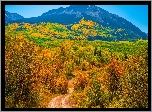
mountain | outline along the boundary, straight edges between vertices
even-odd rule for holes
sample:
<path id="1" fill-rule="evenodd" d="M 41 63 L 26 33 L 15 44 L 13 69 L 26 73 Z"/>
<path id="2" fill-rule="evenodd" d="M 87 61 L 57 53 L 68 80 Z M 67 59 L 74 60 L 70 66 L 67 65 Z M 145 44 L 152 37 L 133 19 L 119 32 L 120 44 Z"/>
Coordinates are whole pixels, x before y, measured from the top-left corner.
<path id="1" fill-rule="evenodd" d="M 16 20 L 21 19 L 25 18 L 24 17 L 16 13 L 11 13 L 7 11 L 5 11 L 5 22 L 8 22 L 6 23 Z"/>
<path id="2" fill-rule="evenodd" d="M 148 33 L 144 33 L 147 35 L 148 37 Z"/>
<path id="3" fill-rule="evenodd" d="M 105 27 L 109 27 L 116 30 L 117 29 L 122 28 L 120 29 L 124 29 L 123 31 L 118 33 L 113 36 L 115 36 L 119 37 L 120 35 L 123 36 L 125 35 L 126 38 L 138 38 L 147 39 L 147 35 L 143 32 L 137 27 L 130 22 L 125 19 L 114 14 L 110 13 L 107 11 L 94 5 L 71 5 L 71 6 L 64 8 L 61 7 L 61 8 L 50 10 L 48 12 L 44 13 L 40 16 L 36 17 L 19 19 L 17 20 L 11 21 L 11 23 L 14 22 L 18 22 L 16 23 L 23 22 L 33 23 L 46 22 L 56 22 L 62 24 L 73 24 L 78 23 L 84 16 L 85 20 L 91 20 Z"/>

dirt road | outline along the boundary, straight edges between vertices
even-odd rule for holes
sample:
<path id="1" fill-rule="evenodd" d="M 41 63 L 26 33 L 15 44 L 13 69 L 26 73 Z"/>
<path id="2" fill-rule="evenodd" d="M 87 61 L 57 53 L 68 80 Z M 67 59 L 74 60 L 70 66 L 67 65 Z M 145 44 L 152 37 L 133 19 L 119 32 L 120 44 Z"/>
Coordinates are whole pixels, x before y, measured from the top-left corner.
<path id="1" fill-rule="evenodd" d="M 48 108 L 75 108 L 75 107 L 72 103 L 72 102 L 69 98 L 74 89 L 73 86 L 73 79 L 71 79 L 68 84 L 68 94 L 62 95 L 56 97 L 51 100 L 48 106 Z"/>

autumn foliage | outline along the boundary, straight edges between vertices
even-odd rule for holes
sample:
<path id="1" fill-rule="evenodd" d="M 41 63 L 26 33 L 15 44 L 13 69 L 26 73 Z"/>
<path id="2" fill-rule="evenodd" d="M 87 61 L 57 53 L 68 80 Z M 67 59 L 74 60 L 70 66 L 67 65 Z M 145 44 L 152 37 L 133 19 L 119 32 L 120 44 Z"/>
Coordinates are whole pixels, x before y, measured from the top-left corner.
<path id="1" fill-rule="evenodd" d="M 79 108 L 148 108 L 148 42 L 140 40 L 136 42 L 107 42 L 98 40 L 92 41 L 88 41 L 87 38 L 89 36 L 93 37 L 99 35 L 105 36 L 107 38 L 111 37 L 104 32 L 104 27 L 92 21 L 82 19 L 80 22 L 71 26 L 71 31 L 63 25 L 56 23 L 44 23 L 44 22 L 37 24 L 21 23 L 19 24 L 15 23 L 5 26 L 5 108 L 45 108 L 51 99 L 56 96 L 62 94 L 66 94 L 68 90 L 68 81 L 72 78 L 74 78 L 74 91 L 71 97 L 75 100 L 75 105 Z M 107 28 L 107 31 L 112 32 L 113 30 Z M 99 28 L 103 29 L 101 31 L 97 30 Z M 121 27 L 118 31 L 122 31 Z"/>

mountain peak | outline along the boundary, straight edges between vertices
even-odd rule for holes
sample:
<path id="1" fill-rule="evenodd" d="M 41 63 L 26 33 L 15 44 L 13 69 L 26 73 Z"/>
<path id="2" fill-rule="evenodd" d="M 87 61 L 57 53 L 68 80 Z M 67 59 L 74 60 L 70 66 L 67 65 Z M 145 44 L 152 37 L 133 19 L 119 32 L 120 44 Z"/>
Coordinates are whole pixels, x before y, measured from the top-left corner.
<path id="1" fill-rule="evenodd" d="M 9 14 L 5 13 L 6 21 L 11 21 L 8 19 L 16 20 L 15 22 L 23 22 L 36 23 L 44 21 L 45 22 L 56 22 L 62 24 L 71 24 L 78 23 L 83 17 L 87 20 L 91 20 L 99 24 L 100 24 L 105 27 L 110 27 L 113 29 L 119 29 L 117 28 L 125 29 L 125 31 L 123 31 L 121 35 L 119 35 L 113 34 L 116 36 L 123 36 L 131 38 L 132 37 L 139 37 L 147 38 L 147 35 L 144 33 L 138 28 L 131 23 L 127 21 L 127 20 L 109 12 L 101 8 L 94 5 L 70 5 L 69 7 L 63 8 L 61 6 L 61 8 L 49 10 L 49 11 L 44 13 L 40 16 L 36 18 L 32 18 L 26 19 L 28 18 L 18 20 L 16 19 L 19 19 L 14 13 L 12 17 L 11 14 Z M 16 17 L 18 18 L 13 18 Z M 11 16 L 8 16 L 9 15 Z"/>
<path id="2" fill-rule="evenodd" d="M 70 5 L 70 7 L 89 7 L 89 5 Z"/>
<path id="3" fill-rule="evenodd" d="M 89 8 L 97 7 L 94 5 L 71 5 L 68 7 L 73 8 L 88 8 L 91 7 Z"/>

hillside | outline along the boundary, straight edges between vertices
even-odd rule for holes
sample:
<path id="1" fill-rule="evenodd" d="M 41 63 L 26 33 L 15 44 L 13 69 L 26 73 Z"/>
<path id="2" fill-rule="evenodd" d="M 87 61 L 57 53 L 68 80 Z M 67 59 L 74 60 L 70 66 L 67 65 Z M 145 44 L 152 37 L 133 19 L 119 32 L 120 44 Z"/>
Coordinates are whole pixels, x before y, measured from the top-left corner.
<path id="1" fill-rule="evenodd" d="M 19 24 L 15 23 L 5 26 L 5 98 L 5 108 L 67 108 L 71 107 L 82 108 L 148 108 L 148 58 L 148 40 L 139 40 L 135 42 L 122 41 L 116 42 L 111 42 L 98 40 L 90 41 L 85 39 L 89 34 L 93 39 L 95 35 L 101 35 L 109 38 L 107 34 L 114 32 L 110 28 L 106 28 L 94 22 L 86 20 L 82 18 L 80 22 L 71 26 L 71 30 L 67 29 L 64 25 L 56 23 L 43 23 L 37 24 L 21 23 Z M 69 40 L 69 36 L 73 37 L 73 39 Z M 105 35 L 105 31 L 110 31 Z M 72 84 L 70 84 L 71 80 L 72 78 Z M 98 28 L 103 30 L 97 30 Z"/>
<path id="2" fill-rule="evenodd" d="M 25 18 L 24 17 L 16 13 L 11 13 L 7 11 L 5 11 L 5 22 L 8 23 L 15 20 L 21 19 Z"/>
<path id="3" fill-rule="evenodd" d="M 120 41 L 124 40 L 131 41 L 136 41 L 142 38 L 140 37 L 136 37 L 132 38 L 127 36 L 128 35 L 125 29 L 120 28 L 116 29 L 112 29 L 111 27 L 105 27 L 93 21 L 89 20 L 85 20 L 84 17 L 77 23 L 68 25 L 58 24 L 60 23 L 41 22 L 37 24 L 21 23 L 17 24 L 17 23 L 10 24 L 10 25 L 6 26 L 6 29 L 10 29 L 10 26 L 13 26 L 14 28 L 14 32 L 23 31 L 24 31 L 25 34 L 34 39 L 35 37 L 48 38 L 53 39 L 51 38 L 64 39 L 80 40 L 82 39 L 95 40 L 112 41 Z M 29 32 L 30 30 L 30 34 Z"/>
<path id="4" fill-rule="evenodd" d="M 27 22 L 33 24 L 33 23 L 48 22 L 55 22 L 57 23 L 66 25 L 78 23 L 84 16 L 85 20 L 90 20 L 99 24 L 103 26 L 104 27 L 109 27 L 115 31 L 120 28 L 124 30 L 123 31 L 115 34 L 111 34 L 114 36 L 117 36 L 118 40 L 121 38 L 124 38 L 125 35 L 126 40 L 128 40 L 129 38 L 140 39 L 138 38 L 147 39 L 147 35 L 143 32 L 137 27 L 130 22 L 125 19 L 118 16 L 119 15 L 112 14 L 107 11 L 106 11 L 103 9 L 93 5 L 72 5 L 66 8 L 61 8 L 50 10 L 49 11 L 42 14 L 41 16 L 29 18 L 25 18 L 12 21 L 11 23 L 17 22 L 18 23 L 23 22 Z M 102 39 L 101 36 L 100 39 Z M 100 37 L 95 37 L 98 38 Z M 121 39 L 124 40 L 125 40 L 125 39 Z"/>

